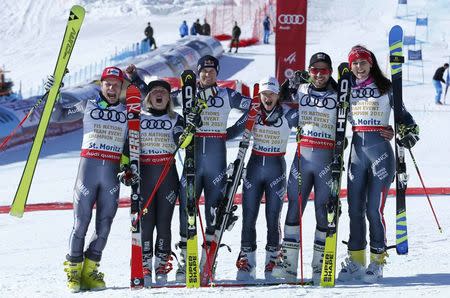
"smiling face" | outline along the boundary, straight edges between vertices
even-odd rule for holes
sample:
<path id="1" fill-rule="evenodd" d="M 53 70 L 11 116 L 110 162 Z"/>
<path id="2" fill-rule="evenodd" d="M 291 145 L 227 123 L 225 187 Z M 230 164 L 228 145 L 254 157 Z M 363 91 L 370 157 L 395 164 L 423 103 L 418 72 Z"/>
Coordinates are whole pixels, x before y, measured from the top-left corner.
<path id="1" fill-rule="evenodd" d="M 217 73 L 215 69 L 211 67 L 205 67 L 200 71 L 199 76 L 200 77 L 199 79 L 200 85 L 204 88 L 206 88 L 212 86 L 216 83 L 217 79 Z"/>
<path id="2" fill-rule="evenodd" d="M 101 92 L 104 97 L 105 97 L 109 104 L 114 104 L 118 102 L 121 91 L 122 83 L 120 80 L 113 78 L 107 78 L 102 81 L 101 82 Z"/>
<path id="3" fill-rule="evenodd" d="M 157 87 L 153 87 L 149 93 L 149 97 L 148 100 L 150 104 L 151 107 L 156 110 L 165 110 L 167 107 L 168 103 L 170 99 L 169 93 L 166 88 L 159 86 L 155 86 Z"/>
<path id="4" fill-rule="evenodd" d="M 367 60 L 363 59 L 359 59 L 352 61 L 351 68 L 352 72 L 358 80 L 364 80 L 368 78 L 370 73 L 371 65 Z"/>
<path id="5" fill-rule="evenodd" d="M 316 88 L 322 88 L 326 87 L 332 71 L 327 63 L 321 61 L 315 63 L 310 66 L 309 71 L 310 77 L 312 78 L 312 82 Z"/>
<path id="6" fill-rule="evenodd" d="M 279 97 L 279 95 L 269 90 L 267 90 L 260 93 L 261 98 L 261 102 L 263 105 L 265 110 L 269 112 L 275 107 L 278 101 Z"/>

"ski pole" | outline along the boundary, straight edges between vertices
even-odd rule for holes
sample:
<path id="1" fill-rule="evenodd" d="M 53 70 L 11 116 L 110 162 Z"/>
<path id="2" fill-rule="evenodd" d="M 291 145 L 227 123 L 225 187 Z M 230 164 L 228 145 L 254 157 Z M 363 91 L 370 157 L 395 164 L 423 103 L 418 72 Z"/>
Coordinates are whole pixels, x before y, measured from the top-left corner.
<path id="1" fill-rule="evenodd" d="M 145 205 L 141 209 L 138 214 L 136 218 L 132 223 L 132 227 L 135 227 L 141 218 L 143 214 L 147 213 L 148 209 L 148 207 L 151 203 L 156 193 L 167 175 L 169 171 L 171 164 L 175 157 L 176 152 L 174 152 L 169 159 L 165 164 L 163 169 L 154 187 L 152 192 L 146 201 Z M 178 151 L 180 147 L 180 145 L 179 144 L 175 151 Z"/>
<path id="2" fill-rule="evenodd" d="M 301 129 L 300 125 L 297 129 L 297 155 L 298 159 L 297 163 L 298 171 L 298 193 L 299 215 L 299 231 L 300 251 L 299 249 L 300 257 L 301 282 L 302 284 L 304 283 L 303 266 L 303 248 L 302 229 L 302 225 L 303 205 L 303 201 L 301 189 L 302 185 L 301 166 L 301 147 L 300 143 L 301 139 Z"/>
<path id="3" fill-rule="evenodd" d="M 423 188 L 425 193 L 431 209 L 435 220 L 439 230 L 442 234 L 442 229 L 438 220 L 432 204 L 429 196 L 425 186 L 423 180 L 422 176 L 420 172 L 416 161 L 411 150 L 412 149 L 408 149 L 414 164 L 415 168 L 417 172 Z"/>
<path id="4" fill-rule="evenodd" d="M 212 271 L 212 267 L 210 257 L 210 252 L 211 246 L 209 250 L 206 241 L 205 229 L 204 229 L 202 217 L 200 211 L 199 201 L 197 198 L 196 202 L 197 212 L 199 218 L 200 228 L 202 233 L 203 241 L 203 245 L 205 249 L 206 255 L 206 262 L 208 269 L 207 273 L 211 282 L 212 285 L 214 282 Z M 208 282 L 208 278 L 206 281 L 201 280 L 203 281 L 201 282 Z M 205 210 L 206 208 L 206 202 L 205 204 Z"/>
<path id="5" fill-rule="evenodd" d="M 47 97 L 50 91 L 50 87 L 37 101 L 29 111 L 23 118 L 19 123 L 11 132 L 2 142 L 0 145 L 0 153 L 4 148 L 9 141 L 15 134 L 20 127 L 22 127 L 23 124 L 31 115 L 41 104 Z M 66 67 L 63 77 L 68 73 L 69 73 L 69 71 Z M 61 89 L 64 85 L 65 84 L 61 83 L 60 87 Z"/>
<path id="6" fill-rule="evenodd" d="M 38 99 L 38 100 L 29 111 L 23 118 L 19 123 L 5 139 L 4 139 L 0 145 L 0 151 L 3 151 L 4 148 L 9 141 L 15 134 L 19 128 L 21 128 L 24 122 L 29 118 L 36 108 L 38 108 L 47 96 L 49 92 L 48 90 L 43 96 Z"/>

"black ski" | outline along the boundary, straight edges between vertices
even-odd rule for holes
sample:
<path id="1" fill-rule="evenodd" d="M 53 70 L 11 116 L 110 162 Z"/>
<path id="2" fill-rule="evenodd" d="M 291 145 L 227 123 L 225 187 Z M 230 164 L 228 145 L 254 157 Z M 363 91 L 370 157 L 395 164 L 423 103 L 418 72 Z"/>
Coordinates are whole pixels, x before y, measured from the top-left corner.
<path id="1" fill-rule="evenodd" d="M 397 254 L 408 254 L 408 243 L 405 196 L 407 187 L 408 176 L 406 172 L 405 153 L 404 147 L 400 145 L 398 140 L 399 132 L 400 119 L 403 107 L 402 90 L 402 64 L 404 60 L 402 49 L 403 47 L 403 31 L 401 27 L 397 25 L 390 30 L 389 37 L 390 59 L 392 82 L 392 86 L 394 105 L 394 120 L 395 122 L 394 129 L 396 137 L 395 147 L 396 163 L 396 248 Z"/>
<path id="2" fill-rule="evenodd" d="M 338 100 L 336 124 L 335 144 L 331 166 L 331 175 L 332 179 L 330 196 L 327 205 L 327 212 L 328 224 L 325 245 L 320 285 L 326 287 L 331 287 L 335 285 L 335 281 L 337 248 L 337 240 L 338 222 L 341 211 L 341 203 L 339 199 L 339 195 L 341 188 L 341 179 L 344 165 L 343 161 L 346 138 L 345 136 L 351 89 L 351 75 L 347 63 L 343 63 L 338 67 L 339 75 L 337 102 Z"/>

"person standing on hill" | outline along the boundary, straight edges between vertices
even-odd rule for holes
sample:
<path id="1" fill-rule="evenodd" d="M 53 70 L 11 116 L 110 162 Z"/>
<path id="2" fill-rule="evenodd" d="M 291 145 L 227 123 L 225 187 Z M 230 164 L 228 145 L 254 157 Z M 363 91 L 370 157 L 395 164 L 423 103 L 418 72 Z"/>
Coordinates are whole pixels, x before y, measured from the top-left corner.
<path id="1" fill-rule="evenodd" d="M 263 22 L 264 36 L 263 43 L 265 44 L 269 44 L 270 28 L 270 20 L 268 16 L 266 16 Z"/>
<path id="2" fill-rule="evenodd" d="M 180 37 L 182 38 L 188 35 L 189 35 L 189 29 L 186 21 L 184 20 L 182 24 L 180 25 L 179 29 Z"/>
<path id="3" fill-rule="evenodd" d="M 201 26 L 200 21 L 198 18 L 195 23 L 193 25 L 195 29 L 196 34 L 200 35 L 204 34 L 202 32 L 202 24 Z"/>
<path id="4" fill-rule="evenodd" d="M 209 36 L 211 35 L 211 28 L 209 24 L 207 22 L 206 17 L 204 20 L 204 24 L 202 26 L 202 35 Z"/>
<path id="5" fill-rule="evenodd" d="M 241 30 L 237 23 L 236 21 L 235 24 L 232 30 L 232 37 L 229 50 L 228 52 L 231 52 L 234 45 L 236 48 L 235 53 L 239 52 L 238 51 L 239 43 L 239 39 L 241 34 Z"/>
<path id="6" fill-rule="evenodd" d="M 149 48 L 151 49 L 153 45 L 155 50 L 156 49 L 157 49 L 156 43 L 154 38 L 153 36 L 154 32 L 152 27 L 150 23 L 149 21 L 144 33 L 149 43 Z"/>
<path id="7" fill-rule="evenodd" d="M 433 78 L 433 84 L 436 90 L 435 103 L 439 105 L 442 105 L 442 102 L 440 101 L 442 93 L 442 87 L 441 82 L 445 84 L 446 83 L 443 77 L 445 70 L 448 69 L 449 65 L 448 63 L 445 63 L 444 66 L 440 67 L 436 70 L 434 75 Z"/>

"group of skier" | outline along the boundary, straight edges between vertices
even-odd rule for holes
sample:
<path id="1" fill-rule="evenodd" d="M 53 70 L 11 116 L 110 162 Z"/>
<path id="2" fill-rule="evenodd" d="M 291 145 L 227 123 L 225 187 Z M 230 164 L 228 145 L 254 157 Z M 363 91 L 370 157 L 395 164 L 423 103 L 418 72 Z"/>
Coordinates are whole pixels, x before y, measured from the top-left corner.
<path id="1" fill-rule="evenodd" d="M 195 145 L 195 198 L 198 200 L 203 191 L 205 199 L 205 236 L 199 270 L 204 269 L 210 244 L 214 239 L 214 215 L 210 211 L 217 207 L 224 195 L 226 184 L 227 140 L 237 138 L 244 131 L 251 100 L 233 89 L 217 87 L 217 76 L 220 70 L 219 62 L 214 56 L 204 56 L 198 62 L 198 93 L 211 94 L 206 100 L 207 107 L 200 115 L 188 114 L 185 119 L 174 111 L 170 98 L 171 86 L 164 80 L 154 80 L 147 84 L 138 76 L 134 65 L 128 66 L 124 73 L 116 67 L 106 67 L 101 78 L 101 89 L 97 97 L 88 101 L 84 111 L 84 123 L 81 159 L 75 187 L 74 204 L 75 221 L 70 239 L 70 247 L 65 264 L 69 290 L 104 289 L 103 274 L 98 272 L 98 267 L 118 205 L 119 181 L 127 185 L 140 183 L 141 194 L 144 199 L 151 193 L 164 166 L 178 147 L 184 148 L 192 141 Z M 331 58 L 324 52 L 312 55 L 307 71 L 297 72 L 297 81 L 289 81 L 292 92 L 284 92 L 287 84 L 280 85 L 275 77 L 265 77 L 259 83 L 261 110 L 253 130 L 253 146 L 242 185 L 243 189 L 241 246 L 236 263 L 238 280 L 253 280 L 256 275 L 256 222 L 262 197 L 266 200 L 265 212 L 267 225 L 266 258 L 264 269 L 266 279 L 296 280 L 301 236 L 301 217 L 313 187 L 316 224 L 312 264 L 312 279 L 315 285 L 320 280 L 327 227 L 327 204 L 330 192 L 330 167 L 335 139 L 337 99 L 337 84 L 331 76 L 333 70 Z M 395 162 L 390 140 L 395 136 L 388 119 L 393 105 L 391 83 L 382 73 L 372 52 L 359 44 L 350 50 L 348 61 L 352 76 L 349 120 L 353 129 L 348 170 L 348 199 L 350 223 L 348 255 L 338 276 L 341 281 L 360 279 L 372 283 L 381 277 L 386 255 L 386 232 L 383 215 L 384 203 L 395 173 Z M 171 225 L 176 199 L 180 201 L 180 239 L 178 246 L 181 250 L 176 276 L 178 282 L 186 281 L 186 240 L 187 234 L 186 195 L 186 178 L 183 172 L 180 180 L 174 162 L 147 212 L 141 219 L 145 286 L 152 285 L 152 271 L 158 284 L 167 283 L 167 273 L 172 270 L 172 237 Z M 125 77 L 140 89 L 144 97 L 140 128 L 141 154 L 141 168 L 139 178 L 131 171 L 127 161 L 127 124 L 124 104 L 119 102 L 119 96 Z M 418 140 L 418 127 L 409 113 L 403 108 L 401 118 L 403 127 L 398 141 L 406 148 L 411 148 Z M 287 180 L 285 155 L 289 136 L 293 127 L 298 129 L 298 140 L 301 149 L 295 157 Z M 87 250 L 83 251 L 85 238 L 94 203 L 96 203 L 96 230 Z M 282 238 L 280 228 L 280 216 L 286 191 L 289 204 Z M 228 117 L 232 108 L 244 112 L 232 127 L 227 128 Z M 370 264 L 366 266 L 366 215 L 369 221 Z M 195 134 L 181 137 L 186 122 L 196 126 Z M 156 240 L 153 244 L 153 233 L 156 226 Z"/>

